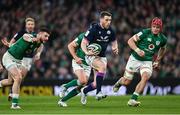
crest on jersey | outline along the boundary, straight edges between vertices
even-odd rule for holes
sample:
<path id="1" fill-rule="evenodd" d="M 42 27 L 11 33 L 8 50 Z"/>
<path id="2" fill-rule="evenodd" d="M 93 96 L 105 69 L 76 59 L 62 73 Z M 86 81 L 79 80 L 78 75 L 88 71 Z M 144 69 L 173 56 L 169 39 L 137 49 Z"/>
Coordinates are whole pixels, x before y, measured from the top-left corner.
<path id="1" fill-rule="evenodd" d="M 151 44 L 147 47 L 151 50 L 153 50 L 155 48 L 154 44 Z"/>
<path id="2" fill-rule="evenodd" d="M 153 40 L 151 38 L 147 38 L 147 41 L 151 42 Z"/>
<path id="3" fill-rule="evenodd" d="M 156 44 L 157 46 L 160 45 L 160 41 L 156 41 Z"/>
<path id="4" fill-rule="evenodd" d="M 107 34 L 111 34 L 111 31 L 109 30 L 108 29 Z"/>

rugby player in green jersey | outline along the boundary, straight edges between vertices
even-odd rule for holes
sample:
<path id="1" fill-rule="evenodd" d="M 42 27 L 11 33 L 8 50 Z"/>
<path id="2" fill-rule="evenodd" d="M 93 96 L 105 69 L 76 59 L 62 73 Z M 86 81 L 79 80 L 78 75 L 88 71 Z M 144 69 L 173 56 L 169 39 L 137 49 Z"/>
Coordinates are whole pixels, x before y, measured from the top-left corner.
<path id="1" fill-rule="evenodd" d="M 42 42 L 46 42 L 48 40 L 50 32 L 49 31 L 47 28 L 41 28 L 38 34 L 37 33 L 37 37 L 32 36 L 34 35 L 29 34 L 25 34 L 10 47 L 3 56 L 2 61 L 2 63 L 3 65 L 10 75 L 8 75 L 8 79 L 1 80 L 0 83 L 0 87 L 2 87 L 12 85 L 12 102 L 11 109 L 21 109 L 21 108 L 18 103 L 19 97 L 20 88 L 21 82 L 23 78 L 22 67 L 22 60 L 26 52 L 33 49 L 34 50 L 36 50 Z"/>
<path id="2" fill-rule="evenodd" d="M 153 68 L 155 68 L 159 66 L 160 61 L 164 55 L 165 54 L 167 38 L 162 34 L 162 31 L 163 23 L 161 19 L 156 17 L 151 22 L 151 28 L 147 29 L 145 29 L 131 37 L 128 41 L 128 44 L 132 50 L 132 52 L 127 63 L 125 72 L 123 77 L 120 78 L 114 86 L 113 88 L 114 92 L 117 92 L 119 89 L 121 85 L 129 85 L 133 78 L 133 74 L 136 72 L 140 72 L 141 78 L 140 82 L 137 85 L 133 94 L 131 98 L 128 102 L 127 104 L 130 106 L 139 106 L 141 102 L 137 101 L 138 99 L 139 94 L 143 91 L 146 84 L 152 74 Z M 153 57 L 156 52 L 158 52 L 158 55 L 156 59 L 153 64 Z"/>
<path id="3" fill-rule="evenodd" d="M 25 28 L 24 28 L 20 31 L 16 33 L 10 41 L 9 43 L 7 40 L 7 38 L 5 38 L 1 40 L 4 45 L 8 47 L 10 47 L 12 45 L 26 33 L 27 33 L 31 34 L 35 36 L 37 34 L 34 32 L 35 24 L 35 20 L 33 18 L 29 17 L 25 19 Z M 42 43 L 39 48 L 38 48 L 36 52 L 35 53 L 32 49 L 31 52 L 29 49 L 26 53 L 23 58 L 22 62 L 23 68 L 21 68 L 21 70 L 23 74 L 23 79 L 27 74 L 29 70 L 30 72 L 30 69 L 32 65 L 33 61 L 39 60 L 40 58 L 40 56 L 43 50 L 43 46 L 44 47 Z M 11 101 L 12 99 L 12 91 L 11 89 L 8 97 L 8 101 Z"/>
<path id="4" fill-rule="evenodd" d="M 81 88 L 86 85 L 87 85 L 88 79 L 90 75 L 91 71 L 91 67 L 86 63 L 85 58 L 85 53 L 82 51 L 81 46 L 81 42 L 84 37 L 84 34 L 86 33 L 80 33 L 78 37 L 68 44 L 68 48 L 73 58 L 72 62 L 72 66 L 74 73 L 78 78 L 78 79 L 73 80 L 67 83 L 68 84 L 63 84 L 61 87 L 62 89 L 59 95 L 61 98 L 58 103 L 58 105 L 63 106 L 61 107 L 65 107 L 67 106 L 66 101 L 80 93 Z M 65 96 L 65 92 L 66 92 L 68 88 L 72 87 L 73 86 L 77 86 L 74 89 Z M 94 89 L 96 88 L 96 84 L 95 81 L 96 81 L 95 79 L 93 83 L 91 83 L 91 84 Z M 94 71 L 93 69 L 94 73 L 96 73 L 95 70 Z M 85 101 L 84 105 L 86 103 Z"/>

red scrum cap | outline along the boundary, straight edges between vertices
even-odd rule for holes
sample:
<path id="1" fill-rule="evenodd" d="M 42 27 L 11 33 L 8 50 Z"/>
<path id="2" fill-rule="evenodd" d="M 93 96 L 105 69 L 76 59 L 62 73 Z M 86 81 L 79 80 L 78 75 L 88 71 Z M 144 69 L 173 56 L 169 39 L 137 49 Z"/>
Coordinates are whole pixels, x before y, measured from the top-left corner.
<path id="1" fill-rule="evenodd" d="M 154 18 L 153 18 L 151 22 L 151 26 L 154 25 L 159 25 L 160 27 L 161 32 L 162 31 L 163 25 L 162 19 L 161 19 L 157 17 L 156 17 Z"/>

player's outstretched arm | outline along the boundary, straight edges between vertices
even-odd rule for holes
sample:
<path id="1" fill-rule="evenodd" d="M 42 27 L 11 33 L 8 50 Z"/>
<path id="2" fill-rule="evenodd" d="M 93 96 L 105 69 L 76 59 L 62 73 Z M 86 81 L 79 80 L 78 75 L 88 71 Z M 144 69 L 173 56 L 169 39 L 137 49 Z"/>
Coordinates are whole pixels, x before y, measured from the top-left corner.
<path id="1" fill-rule="evenodd" d="M 10 43 L 8 42 L 6 37 L 5 37 L 1 39 L 2 44 L 6 46 L 7 47 L 11 46 L 10 45 Z"/>
<path id="2" fill-rule="evenodd" d="M 143 50 L 139 49 L 135 43 L 136 41 L 137 43 L 139 39 L 138 35 L 135 34 L 135 35 L 128 40 L 128 44 L 132 50 L 134 50 L 139 56 L 144 57 L 145 53 Z"/>
<path id="3" fill-rule="evenodd" d="M 81 64 L 82 64 L 82 59 L 77 56 L 76 53 L 76 49 L 78 45 L 77 44 L 75 40 L 71 42 L 68 44 L 68 49 L 70 53 L 76 62 L 76 63 Z"/>

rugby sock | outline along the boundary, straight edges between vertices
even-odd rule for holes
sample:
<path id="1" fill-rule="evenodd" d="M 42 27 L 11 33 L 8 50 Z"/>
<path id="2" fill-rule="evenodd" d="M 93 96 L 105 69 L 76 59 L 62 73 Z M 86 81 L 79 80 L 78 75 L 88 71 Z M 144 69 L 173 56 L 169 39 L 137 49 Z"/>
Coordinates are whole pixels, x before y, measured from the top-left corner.
<path id="1" fill-rule="evenodd" d="M 100 72 L 98 72 L 96 76 L 96 84 L 97 88 L 96 86 L 97 91 L 96 94 L 97 94 L 101 91 L 101 87 L 103 82 L 103 79 L 105 74 Z"/>
<path id="2" fill-rule="evenodd" d="M 86 94 L 91 91 L 95 89 L 96 89 L 93 85 L 93 83 L 90 84 L 86 87 L 84 88 L 83 92 Z"/>
<path id="3" fill-rule="evenodd" d="M 12 94 L 12 105 L 14 105 L 18 104 L 19 100 L 19 94 Z"/>
<path id="4" fill-rule="evenodd" d="M 134 92 L 131 98 L 132 99 L 137 100 L 139 95 L 139 93 Z"/>
<path id="5" fill-rule="evenodd" d="M 68 93 L 65 97 L 63 97 L 61 101 L 65 102 L 66 101 L 75 96 L 80 92 L 75 88 L 76 89 L 74 89 Z"/>
<path id="6" fill-rule="evenodd" d="M 75 79 L 76 80 L 73 80 L 64 85 L 64 87 L 68 89 L 70 87 L 80 85 L 80 84 L 79 80 Z"/>

